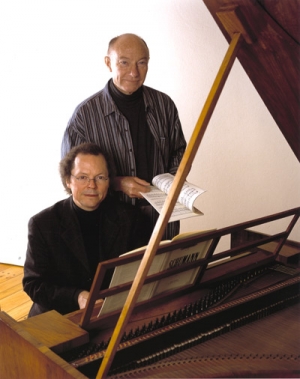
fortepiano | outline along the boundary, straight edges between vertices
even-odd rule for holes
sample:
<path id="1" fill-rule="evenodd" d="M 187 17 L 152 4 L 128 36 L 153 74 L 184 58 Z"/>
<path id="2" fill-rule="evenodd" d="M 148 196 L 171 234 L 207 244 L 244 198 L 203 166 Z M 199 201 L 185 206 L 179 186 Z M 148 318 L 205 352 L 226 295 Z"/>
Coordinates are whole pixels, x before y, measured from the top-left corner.
<path id="1" fill-rule="evenodd" d="M 300 377 L 300 334 L 299 323 L 300 243 L 287 239 L 300 214 L 300 207 L 262 218 L 204 233 L 196 237 L 189 237 L 176 243 L 176 248 L 184 248 L 200 241 L 211 240 L 212 244 L 204 258 L 146 278 L 146 283 L 199 267 L 197 278 L 193 284 L 136 304 L 109 372 L 108 377 L 116 378 L 256 377 Z M 0 312 L 0 378 L 14 379 L 55 378 L 95 378 L 116 323 L 119 312 L 97 317 L 101 304 L 96 300 L 130 288 L 131 283 L 115 288 L 99 291 L 105 271 L 134 259 L 140 259 L 144 253 L 142 249 L 129 257 L 124 257 L 101 263 L 98 268 L 87 309 L 63 316 L 53 311 L 19 322 L 14 321 L 4 312 Z M 299 96 L 300 92 L 299 1 L 251 0 L 203 0 L 229 43 L 240 27 L 244 28 L 248 39 L 240 46 L 237 57 L 260 95 L 296 156 L 300 160 Z M 287 220 L 287 226 L 279 232 L 267 235 L 256 231 L 257 227 L 278 220 Z M 230 236 L 230 249 L 214 253 L 221 238 Z M 160 246 L 155 254 L 163 253 L 167 247 Z"/>
<path id="2" fill-rule="evenodd" d="M 172 377 L 300 377 L 300 357 L 299 348 L 300 334 L 298 317 L 300 309 L 300 243 L 288 240 L 289 234 L 300 217 L 300 207 L 294 209 L 220 229 L 188 236 L 171 243 L 172 250 L 186 249 L 210 240 L 205 256 L 148 276 L 144 284 L 175 276 L 196 268 L 198 272 L 196 279 L 192 284 L 174 289 L 137 303 L 122 338 L 108 375 L 113 378 Z M 92 286 L 90 298 L 85 311 L 79 311 L 63 316 L 53 310 L 17 323 L 4 312 L 0 312 L 0 351 L 1 363 L 0 370 L 1 378 L 45 378 L 50 369 L 52 378 L 95 378 L 120 312 L 119 310 L 97 317 L 101 304 L 97 300 L 128 290 L 131 282 L 100 290 L 101 284 L 107 270 L 141 259 L 144 252 L 142 248 L 135 253 L 100 263 Z M 253 228 L 275 222 L 284 220 L 285 227 L 278 232 L 268 235 L 257 232 Z M 221 239 L 231 237 L 231 245 L 229 249 L 213 254 Z M 157 255 L 170 251 L 170 244 L 161 244 L 157 250 Z"/>

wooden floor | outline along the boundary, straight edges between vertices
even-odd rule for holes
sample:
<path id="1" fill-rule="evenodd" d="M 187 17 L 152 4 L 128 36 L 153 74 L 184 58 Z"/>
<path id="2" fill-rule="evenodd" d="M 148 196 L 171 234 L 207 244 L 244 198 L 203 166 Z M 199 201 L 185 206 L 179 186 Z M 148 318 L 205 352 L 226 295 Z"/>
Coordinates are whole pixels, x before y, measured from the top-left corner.
<path id="1" fill-rule="evenodd" d="M 30 308 L 32 304 L 31 300 L 28 296 L 23 290 L 22 284 L 23 274 L 23 267 L 19 266 L 9 265 L 0 263 L 0 309 L 5 312 L 13 318 L 18 321 L 26 319 Z"/>

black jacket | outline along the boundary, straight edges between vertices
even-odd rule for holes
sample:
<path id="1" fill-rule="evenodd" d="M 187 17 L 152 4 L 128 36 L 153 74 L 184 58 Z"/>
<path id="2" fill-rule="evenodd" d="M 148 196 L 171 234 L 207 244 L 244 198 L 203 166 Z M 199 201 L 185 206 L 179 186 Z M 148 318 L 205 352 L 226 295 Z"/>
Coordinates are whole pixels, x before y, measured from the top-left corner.
<path id="1" fill-rule="evenodd" d="M 71 312 L 78 309 L 77 297 L 81 289 L 89 291 L 93 278 L 90 269 L 78 220 L 72 204 L 72 196 L 42 211 L 30 219 L 28 227 L 28 244 L 24 272 L 23 287 L 34 303 L 28 316 L 36 315 L 54 309 L 63 314 Z M 104 200 L 105 205 L 101 211 L 105 221 L 100 231 L 102 251 L 106 259 L 111 259 L 142 245 L 146 241 L 142 241 L 134 246 L 131 243 L 133 235 L 139 233 L 136 226 L 140 223 L 135 208 L 125 204 L 121 204 L 113 198 L 108 197 Z"/>

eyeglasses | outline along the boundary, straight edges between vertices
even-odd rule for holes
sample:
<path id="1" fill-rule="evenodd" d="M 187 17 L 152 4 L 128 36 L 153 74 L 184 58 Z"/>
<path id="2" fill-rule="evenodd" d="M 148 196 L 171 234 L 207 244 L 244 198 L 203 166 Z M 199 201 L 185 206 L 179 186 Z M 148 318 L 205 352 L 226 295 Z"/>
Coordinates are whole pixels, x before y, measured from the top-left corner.
<path id="1" fill-rule="evenodd" d="M 108 180 L 109 178 L 105 176 L 101 175 L 98 175 L 93 178 L 90 178 L 84 175 L 81 175 L 77 177 L 71 174 L 71 176 L 75 178 L 79 183 L 83 185 L 85 184 L 89 184 L 92 179 L 95 183 L 96 184 L 102 184 Z"/>

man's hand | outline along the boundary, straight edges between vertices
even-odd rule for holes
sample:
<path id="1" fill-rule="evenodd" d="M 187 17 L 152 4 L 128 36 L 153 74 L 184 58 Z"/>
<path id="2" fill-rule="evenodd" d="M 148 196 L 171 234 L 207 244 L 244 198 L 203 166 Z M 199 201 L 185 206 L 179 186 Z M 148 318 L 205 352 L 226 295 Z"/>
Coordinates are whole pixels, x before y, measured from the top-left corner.
<path id="1" fill-rule="evenodd" d="M 89 292 L 87 291 L 83 291 L 79 293 L 78 298 L 78 304 L 80 309 L 84 309 L 86 305 L 87 300 L 89 296 Z"/>
<path id="2" fill-rule="evenodd" d="M 114 181 L 113 186 L 114 190 L 123 192 L 131 198 L 143 198 L 140 192 L 149 192 L 149 188 L 150 184 L 144 180 L 137 177 L 123 176 L 125 177 L 116 177 Z"/>

